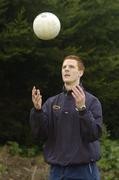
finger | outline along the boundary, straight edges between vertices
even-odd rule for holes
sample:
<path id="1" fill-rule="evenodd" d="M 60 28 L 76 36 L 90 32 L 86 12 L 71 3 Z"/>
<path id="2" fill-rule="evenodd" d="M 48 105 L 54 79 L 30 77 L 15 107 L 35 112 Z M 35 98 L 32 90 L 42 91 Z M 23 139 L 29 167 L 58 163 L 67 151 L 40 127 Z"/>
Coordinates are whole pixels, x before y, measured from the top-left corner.
<path id="1" fill-rule="evenodd" d="M 39 104 L 42 100 L 42 96 L 38 96 L 36 100 L 36 103 Z"/>
<path id="2" fill-rule="evenodd" d="M 38 96 L 39 94 L 40 96 L 40 90 L 38 89 L 36 91 Z"/>
<path id="3" fill-rule="evenodd" d="M 86 96 L 85 95 L 83 90 L 80 86 L 76 86 L 75 88 L 74 86 L 74 92 L 77 97 L 77 98 L 82 97 Z"/>
<path id="4" fill-rule="evenodd" d="M 32 91 L 36 90 L 36 88 L 37 87 L 33 86 Z"/>
<path id="5" fill-rule="evenodd" d="M 80 91 L 83 96 L 84 94 L 84 92 L 81 86 L 77 85 L 76 88 Z"/>
<path id="6" fill-rule="evenodd" d="M 35 85 L 32 89 L 32 95 L 35 95 L 36 91 Z"/>
<path id="7" fill-rule="evenodd" d="M 76 101 L 77 99 L 76 95 L 72 92 L 72 96 L 73 96 Z"/>
<path id="8" fill-rule="evenodd" d="M 42 97 L 39 90 L 37 90 L 37 95 L 36 93 L 35 100 L 38 101 L 42 98 Z"/>
<path id="9" fill-rule="evenodd" d="M 42 100 L 42 96 L 39 96 L 36 101 L 35 104 L 38 108 L 40 106 L 41 108 Z"/>
<path id="10" fill-rule="evenodd" d="M 35 95 L 37 96 L 32 96 L 32 101 L 36 107 L 38 105 L 42 102 L 42 96 L 40 95 Z"/>
<path id="11" fill-rule="evenodd" d="M 81 92 L 75 87 L 73 87 L 72 90 L 76 97 L 78 98 L 78 97 L 82 96 Z"/>

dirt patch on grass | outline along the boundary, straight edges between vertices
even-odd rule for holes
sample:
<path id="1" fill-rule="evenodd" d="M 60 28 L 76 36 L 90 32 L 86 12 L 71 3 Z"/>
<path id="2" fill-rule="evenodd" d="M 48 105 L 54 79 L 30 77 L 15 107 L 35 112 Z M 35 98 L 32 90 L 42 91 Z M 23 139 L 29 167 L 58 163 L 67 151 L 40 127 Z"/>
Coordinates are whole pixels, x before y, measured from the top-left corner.
<path id="1" fill-rule="evenodd" d="M 46 180 L 48 179 L 48 175 L 49 167 L 44 161 L 43 156 L 41 155 L 37 157 L 31 158 L 22 157 L 18 156 L 12 156 L 10 155 L 8 146 L 5 146 L 1 149 L 0 154 L 0 180 Z"/>

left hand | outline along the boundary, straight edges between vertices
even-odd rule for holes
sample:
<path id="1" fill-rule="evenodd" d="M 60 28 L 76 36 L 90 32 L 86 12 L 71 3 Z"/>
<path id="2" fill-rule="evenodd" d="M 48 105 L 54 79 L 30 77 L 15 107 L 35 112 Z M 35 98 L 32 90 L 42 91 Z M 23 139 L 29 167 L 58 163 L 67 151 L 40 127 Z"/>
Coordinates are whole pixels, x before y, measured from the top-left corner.
<path id="1" fill-rule="evenodd" d="M 85 104 L 85 94 L 82 88 L 78 85 L 72 88 L 73 93 L 72 91 L 72 95 L 74 98 L 76 103 L 76 107 L 79 108 L 83 107 Z"/>

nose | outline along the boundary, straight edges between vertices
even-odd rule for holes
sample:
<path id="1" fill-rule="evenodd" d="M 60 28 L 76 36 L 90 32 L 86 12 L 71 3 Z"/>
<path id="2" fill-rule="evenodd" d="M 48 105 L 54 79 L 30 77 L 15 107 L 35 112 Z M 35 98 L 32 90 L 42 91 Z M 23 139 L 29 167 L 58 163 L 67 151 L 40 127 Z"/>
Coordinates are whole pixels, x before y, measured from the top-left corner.
<path id="1" fill-rule="evenodd" d="M 65 71 L 69 71 L 69 67 L 67 66 L 66 65 Z"/>

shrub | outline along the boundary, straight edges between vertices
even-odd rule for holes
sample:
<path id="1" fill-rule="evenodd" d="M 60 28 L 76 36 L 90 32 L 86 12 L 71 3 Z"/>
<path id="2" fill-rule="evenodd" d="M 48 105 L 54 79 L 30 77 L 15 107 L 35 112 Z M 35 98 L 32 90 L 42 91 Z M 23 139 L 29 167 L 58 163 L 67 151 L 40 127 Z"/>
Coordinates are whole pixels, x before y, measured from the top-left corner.
<path id="1" fill-rule="evenodd" d="M 104 180 L 118 180 L 119 178 L 119 142 L 117 141 L 116 141 L 109 139 L 109 134 L 104 134 L 101 140 L 102 156 L 101 160 L 98 163 L 101 173 L 101 179 Z"/>
<path id="2" fill-rule="evenodd" d="M 11 141 L 10 140 L 7 144 L 9 145 L 9 153 L 14 156 L 15 155 L 21 155 L 19 154 L 23 151 L 22 150 L 17 142 Z"/>

